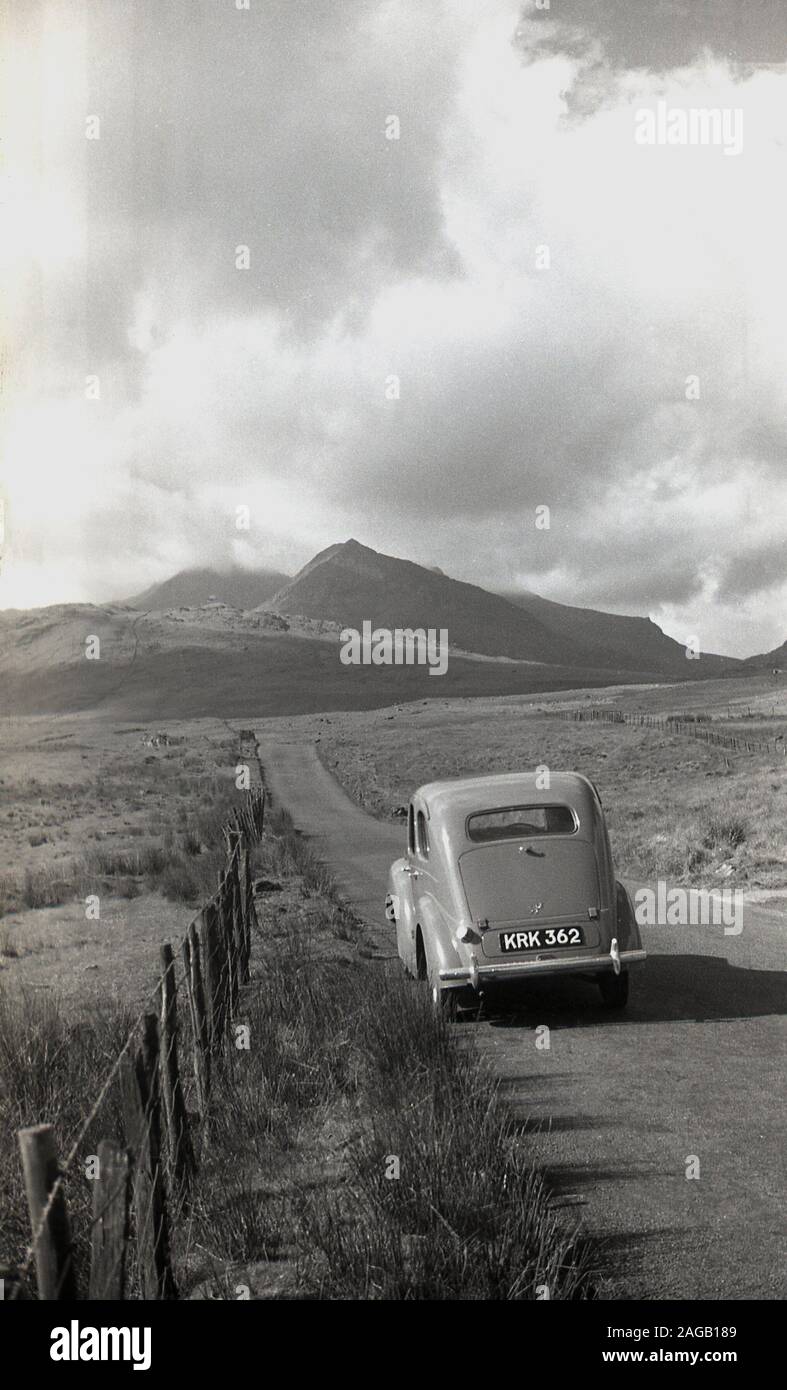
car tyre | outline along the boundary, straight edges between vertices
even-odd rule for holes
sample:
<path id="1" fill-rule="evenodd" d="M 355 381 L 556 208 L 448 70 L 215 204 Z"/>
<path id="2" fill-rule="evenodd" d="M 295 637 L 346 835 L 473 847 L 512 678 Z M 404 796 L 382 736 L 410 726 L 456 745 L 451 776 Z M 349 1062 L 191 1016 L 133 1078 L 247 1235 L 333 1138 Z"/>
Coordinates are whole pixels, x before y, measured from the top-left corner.
<path id="1" fill-rule="evenodd" d="M 481 1006 L 477 995 L 473 990 L 460 988 L 442 989 L 437 985 L 430 986 L 433 1008 L 445 1018 L 451 1021 L 468 1021 L 479 1016 Z"/>
<path id="2" fill-rule="evenodd" d="M 627 1006 L 629 991 L 629 975 L 627 970 L 622 970 L 619 975 L 611 974 L 601 976 L 598 983 L 604 1008 L 612 1010 L 622 1010 Z"/>

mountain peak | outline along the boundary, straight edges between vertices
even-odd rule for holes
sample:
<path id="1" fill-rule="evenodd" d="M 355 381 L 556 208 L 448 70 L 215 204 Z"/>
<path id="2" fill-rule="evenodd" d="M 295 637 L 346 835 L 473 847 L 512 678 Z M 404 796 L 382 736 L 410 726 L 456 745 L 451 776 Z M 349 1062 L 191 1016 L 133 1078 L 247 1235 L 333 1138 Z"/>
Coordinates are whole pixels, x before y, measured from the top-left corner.
<path id="1" fill-rule="evenodd" d="M 332 561 L 337 561 L 340 566 L 352 565 L 356 570 L 359 566 L 373 564 L 383 559 L 377 552 L 361 544 L 354 537 L 342 542 L 335 543 L 319 552 L 298 571 L 292 582 L 298 581 L 312 573 L 315 569 Z"/>
<path id="2" fill-rule="evenodd" d="M 541 621 L 477 586 L 449 578 L 437 569 L 373 550 L 352 538 L 317 553 L 273 598 L 267 607 L 280 614 L 335 621 L 360 628 L 366 620 L 383 627 L 448 629 L 450 642 L 456 649 L 494 656 L 511 656 L 534 662 L 572 663 L 582 649 L 548 631 Z"/>
<path id="3" fill-rule="evenodd" d="M 160 611 L 172 608 L 200 606 L 207 603 L 223 602 L 229 606 L 244 610 L 259 606 L 287 582 L 287 576 L 277 571 L 265 570 L 245 570 L 238 566 L 229 566 L 223 569 L 203 568 L 192 568 L 181 571 L 170 578 L 125 601 L 129 606 L 142 610 Z"/>
<path id="4" fill-rule="evenodd" d="M 645 676 L 686 673 L 685 650 L 645 617 L 627 617 L 557 604 L 533 594 L 498 595 L 475 585 L 448 577 L 435 567 L 379 552 L 351 538 L 320 551 L 265 605 L 281 615 L 333 621 L 360 629 L 367 620 L 375 626 L 448 629 L 450 643 L 455 650 L 558 666 L 619 672 L 636 671 Z M 707 655 L 704 670 L 714 659 Z"/>

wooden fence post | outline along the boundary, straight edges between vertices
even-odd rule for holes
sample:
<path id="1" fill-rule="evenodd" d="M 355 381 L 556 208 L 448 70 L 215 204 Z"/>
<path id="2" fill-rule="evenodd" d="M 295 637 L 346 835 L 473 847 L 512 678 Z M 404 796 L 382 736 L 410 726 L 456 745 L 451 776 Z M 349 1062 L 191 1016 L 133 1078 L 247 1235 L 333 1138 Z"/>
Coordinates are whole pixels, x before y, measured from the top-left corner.
<path id="1" fill-rule="evenodd" d="M 33 1249 L 35 1257 L 39 1298 L 45 1300 L 75 1300 L 77 1292 L 69 1219 L 61 1184 L 51 1196 L 60 1175 L 60 1171 L 53 1126 L 44 1124 L 20 1130 L 18 1135 L 25 1186 L 33 1236 Z"/>
<path id="2" fill-rule="evenodd" d="M 209 1039 L 211 1051 L 215 1054 L 220 1044 L 226 1017 L 226 979 L 219 909 L 216 901 L 212 901 L 204 907 L 199 919 L 199 940 L 205 993 L 206 1011 L 209 1027 Z"/>
<path id="3" fill-rule="evenodd" d="M 225 1031 L 233 1011 L 233 991 L 232 964 L 230 954 L 230 934 L 228 930 L 227 893 L 227 872 L 225 868 L 220 874 L 216 898 L 216 939 L 220 961 L 219 970 L 221 1009 L 221 1033 Z"/>
<path id="4" fill-rule="evenodd" d="M 214 965 L 217 995 L 217 1003 L 213 1038 L 215 1050 L 220 1046 L 227 1026 L 230 1012 L 230 984 L 225 925 L 222 881 L 220 877 L 212 918 L 212 941 L 214 952 Z"/>
<path id="5" fill-rule="evenodd" d="M 123 1301 L 125 1286 L 125 1271 L 128 1234 L 130 1169 L 128 1152 L 112 1141 L 103 1139 L 98 1146 L 99 1172 L 94 1184 L 93 1195 L 93 1214 L 91 1238 L 91 1258 L 88 1299 Z"/>
<path id="6" fill-rule="evenodd" d="M 241 984 L 247 983 L 249 978 L 249 965 L 246 947 L 248 906 L 246 888 L 246 842 L 245 833 L 240 834 L 238 844 L 238 852 L 234 867 L 235 889 L 235 899 L 237 911 L 236 924 L 236 933 L 239 979 Z"/>
<path id="7" fill-rule="evenodd" d="M 243 831 L 234 829 L 229 832 L 230 848 L 230 859 L 228 870 L 232 940 L 236 994 L 240 984 L 246 983 L 248 979 L 248 968 L 245 949 L 245 923 L 246 917 L 245 868 L 242 875 L 244 848 Z"/>
<path id="8" fill-rule="evenodd" d="M 170 943 L 163 943 L 160 950 L 162 971 L 160 989 L 161 1013 L 161 1057 L 160 1074 L 168 1141 L 168 1150 L 172 1183 L 180 1195 L 186 1195 L 194 1170 L 194 1157 L 189 1134 L 188 1121 L 179 1071 L 177 997 L 173 953 Z"/>
<path id="9" fill-rule="evenodd" d="M 228 1027 L 234 1007 L 233 988 L 233 977 L 230 942 L 231 934 L 228 925 L 229 917 L 227 905 L 227 878 L 225 870 L 220 877 L 217 898 L 216 937 L 219 951 L 222 1010 L 221 1028 L 223 1034 Z"/>
<path id="10" fill-rule="evenodd" d="M 222 898 L 224 927 L 227 953 L 230 1000 L 230 1019 L 234 1016 L 239 992 L 239 965 L 237 957 L 236 918 L 236 899 L 234 865 L 234 855 L 228 863 L 225 872 Z"/>
<path id="11" fill-rule="evenodd" d="M 201 969 L 205 1004 L 206 1022 L 209 1048 L 212 1052 L 213 1042 L 214 1015 L 216 1006 L 216 983 L 214 977 L 212 953 L 212 944 L 209 925 L 209 910 L 211 905 L 209 904 L 203 908 L 194 924 L 199 947 Z"/>
<path id="12" fill-rule="evenodd" d="M 149 1300 L 175 1298 L 176 1290 L 170 1263 L 168 1219 L 161 1158 L 159 1092 L 159 1053 L 158 1020 L 154 1013 L 145 1016 L 142 1046 L 133 1060 L 127 1057 L 122 1058 L 120 1074 L 121 1093 L 127 1138 L 134 1158 L 134 1177 L 133 1188 L 139 1272 L 143 1298 Z"/>
<path id="13" fill-rule="evenodd" d="M 205 1117 L 210 1090 L 210 1056 L 208 1027 L 200 953 L 200 945 L 196 925 L 193 921 L 181 945 L 186 973 L 187 995 L 191 1015 L 192 1029 L 194 1072 L 198 1106 L 201 1118 Z"/>
<path id="14" fill-rule="evenodd" d="M 244 851 L 243 862 L 243 888 L 245 899 L 245 932 L 244 943 L 247 977 L 250 971 L 250 964 L 253 927 L 258 926 L 255 904 L 250 852 L 248 848 Z"/>

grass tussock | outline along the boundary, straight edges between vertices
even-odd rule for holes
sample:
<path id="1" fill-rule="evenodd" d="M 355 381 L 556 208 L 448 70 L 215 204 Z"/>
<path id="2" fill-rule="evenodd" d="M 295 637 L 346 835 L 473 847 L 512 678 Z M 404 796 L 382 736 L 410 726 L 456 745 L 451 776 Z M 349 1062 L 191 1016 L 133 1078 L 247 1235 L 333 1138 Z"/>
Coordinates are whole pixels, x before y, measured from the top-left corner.
<path id="1" fill-rule="evenodd" d="M 294 826 L 292 818 L 286 809 L 280 808 L 268 813 L 268 832 L 263 849 L 265 871 L 274 879 L 297 875 L 305 891 L 331 900 L 335 899 L 335 889 L 330 873 L 310 844 Z"/>
<path id="2" fill-rule="evenodd" d="M 399 979 L 388 982 L 385 1014 L 373 1012 L 374 1000 L 359 1022 L 371 1050 L 370 1077 L 375 1092 L 365 1133 L 347 1152 L 352 1174 L 346 1186 L 331 1195 L 318 1190 L 306 1199 L 300 1213 L 305 1282 L 313 1296 L 395 1300 L 534 1300 L 548 1287 L 550 1298 L 588 1297 L 588 1257 L 574 1233 L 561 1230 L 544 1183 L 498 1099 L 493 1079 L 471 1054 L 461 1051 L 420 992 Z"/>
<path id="3" fill-rule="evenodd" d="M 589 1254 L 575 1232 L 560 1225 L 543 1181 L 497 1095 L 494 1081 L 456 1031 L 434 1014 L 426 992 L 396 974 L 361 961 L 323 963 L 304 959 L 267 972 L 249 996 L 245 1017 L 256 1041 L 250 1053 L 229 1056 L 222 1075 L 221 1101 L 214 1116 L 211 1163 L 203 1178 L 191 1237 L 215 1271 L 223 1259 L 254 1264 L 290 1257 L 298 1294 L 311 1298 L 376 1300 L 537 1299 L 546 1285 L 553 1300 L 590 1296 Z M 237 1178 L 228 1191 L 225 1177 L 255 1153 L 257 1177 Z M 299 1175 L 283 1189 L 277 1177 L 284 1168 Z"/>
<path id="4" fill-rule="evenodd" d="M 733 813 L 710 813 L 703 820 L 701 828 L 703 845 L 707 848 L 718 853 L 732 853 L 745 843 L 747 836 L 747 826 L 744 819 Z"/>

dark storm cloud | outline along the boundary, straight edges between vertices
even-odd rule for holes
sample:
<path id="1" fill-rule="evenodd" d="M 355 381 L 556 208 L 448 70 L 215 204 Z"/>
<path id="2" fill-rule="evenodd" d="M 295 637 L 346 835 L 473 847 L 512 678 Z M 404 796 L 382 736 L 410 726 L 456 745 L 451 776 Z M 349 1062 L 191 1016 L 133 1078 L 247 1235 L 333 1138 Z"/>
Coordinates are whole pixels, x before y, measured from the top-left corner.
<path id="1" fill-rule="evenodd" d="M 457 44 L 446 26 L 437 34 L 428 26 L 435 7 L 411 7 L 407 24 L 385 23 L 382 9 L 359 0 L 255 4 L 247 12 L 214 0 L 137 0 L 123 7 L 114 0 L 92 0 L 88 10 L 91 109 L 103 114 L 102 140 L 92 148 L 86 190 L 89 201 L 89 234 L 104 274 L 91 283 L 93 328 L 109 349 L 121 347 L 119 317 L 111 308 L 150 282 L 165 288 L 174 309 L 199 323 L 218 309 L 247 313 L 273 306 L 297 331 L 306 331 L 336 314 L 362 313 L 382 283 L 401 273 L 451 274 L 455 267 L 443 236 L 436 169 Z M 234 265 L 237 245 L 250 247 L 251 269 L 240 273 Z M 393 114 L 402 122 L 400 140 L 385 139 L 386 117 Z"/>
<path id="2" fill-rule="evenodd" d="M 787 576 L 787 538 L 782 534 L 734 557 L 726 564 L 719 587 L 718 597 L 720 601 L 733 600 L 763 592 L 784 581 Z"/>
<path id="3" fill-rule="evenodd" d="M 787 58 L 787 6 L 783 0 L 554 0 L 549 9 L 536 9 L 535 0 L 526 0 L 515 40 L 528 61 L 563 55 L 577 62 L 577 73 L 565 100 L 570 115 L 581 116 L 599 109 L 616 93 L 619 78 L 630 72 L 661 74 L 689 66 L 707 57 L 724 61 L 741 79 L 760 67 L 780 68 Z"/>
<path id="4" fill-rule="evenodd" d="M 570 517 L 567 532 L 555 554 L 562 557 L 568 579 L 560 596 L 564 602 L 579 602 L 591 606 L 605 606 L 617 611 L 646 612 L 660 605 L 683 605 L 697 598 L 703 591 L 702 554 L 697 553 L 696 536 L 688 525 L 682 527 L 655 521 L 639 534 L 629 534 L 623 525 L 616 527 L 612 536 L 606 535 L 603 540 L 578 516 Z"/>
<path id="5" fill-rule="evenodd" d="M 475 342 L 469 334 L 417 346 L 401 354 L 401 399 L 392 405 L 378 388 L 376 402 L 356 400 L 363 449 L 342 440 L 330 452 L 323 484 L 327 498 L 339 497 L 349 484 L 358 505 L 384 506 L 392 513 L 482 524 L 507 511 L 520 515 L 545 502 L 579 534 L 581 518 L 603 500 L 607 508 L 607 524 L 593 536 L 596 553 L 622 554 L 614 526 L 621 509 L 669 507 L 679 515 L 682 498 L 705 481 L 709 486 L 736 476 L 752 430 L 752 405 L 738 399 L 739 354 L 732 320 L 724 345 L 724 313 L 707 325 L 708 342 L 693 322 L 679 332 L 672 318 L 654 324 L 647 306 L 624 315 L 612 312 L 594 286 L 564 289 L 568 314 L 533 295 L 519 317 Z M 675 583 L 685 566 L 663 566 L 656 543 L 649 576 L 653 598 L 676 599 Z M 685 400 L 686 365 L 700 366 L 706 386 L 702 403 Z M 760 452 L 763 484 L 781 476 L 781 458 Z M 632 571 L 641 575 L 649 560 L 640 543 Z M 696 544 L 687 539 L 687 568 L 701 561 Z M 770 416 L 764 408 L 757 417 L 765 434 Z"/>

